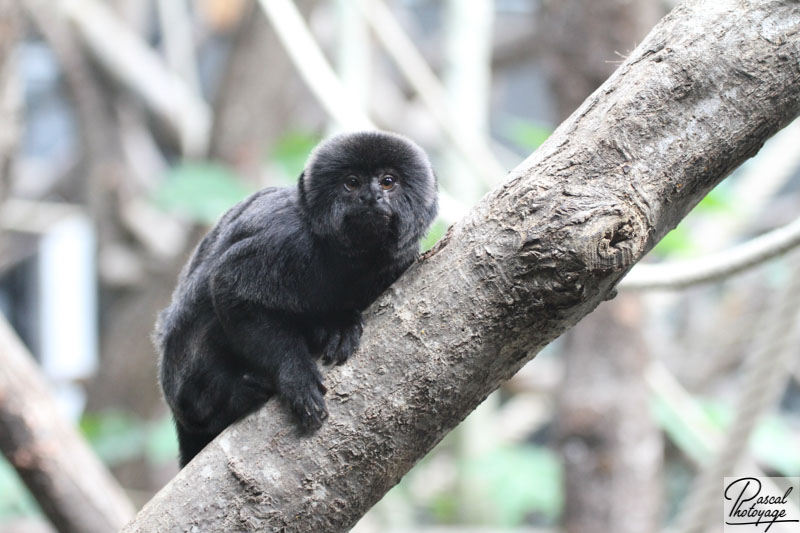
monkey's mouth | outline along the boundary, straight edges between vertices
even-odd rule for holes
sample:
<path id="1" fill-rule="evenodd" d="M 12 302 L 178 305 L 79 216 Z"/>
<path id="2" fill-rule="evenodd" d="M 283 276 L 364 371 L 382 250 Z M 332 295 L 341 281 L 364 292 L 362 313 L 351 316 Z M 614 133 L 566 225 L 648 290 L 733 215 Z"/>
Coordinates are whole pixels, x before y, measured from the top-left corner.
<path id="1" fill-rule="evenodd" d="M 392 242 L 396 239 L 397 231 L 395 218 L 391 213 L 381 210 L 373 209 L 369 209 L 351 215 L 345 218 L 346 233 L 357 241 L 363 246 L 369 248 L 384 247 Z"/>
<path id="2" fill-rule="evenodd" d="M 350 216 L 346 217 L 351 223 L 355 224 L 372 225 L 376 224 L 385 225 L 391 224 L 394 218 L 392 212 L 387 208 L 383 208 L 376 206 L 370 206 L 353 212 Z"/>
<path id="3" fill-rule="evenodd" d="M 372 212 L 369 216 L 379 223 L 386 224 L 390 224 L 393 218 L 391 214 L 384 212 L 380 211 L 378 212 Z"/>

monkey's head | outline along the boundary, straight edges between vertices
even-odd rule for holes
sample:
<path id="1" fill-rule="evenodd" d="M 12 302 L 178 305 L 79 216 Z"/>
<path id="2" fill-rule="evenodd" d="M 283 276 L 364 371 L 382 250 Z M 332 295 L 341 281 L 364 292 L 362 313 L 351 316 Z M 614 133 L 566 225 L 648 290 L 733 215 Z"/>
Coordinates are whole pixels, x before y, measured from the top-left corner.
<path id="1" fill-rule="evenodd" d="M 337 135 L 322 143 L 313 151 L 300 178 L 299 187 L 301 202 L 307 214 L 313 233 L 343 246 L 345 251 L 357 253 L 381 250 L 388 252 L 400 251 L 416 245 L 435 218 L 438 208 L 436 179 L 426 154 L 419 146 L 401 135 L 385 132 L 370 131 Z"/>

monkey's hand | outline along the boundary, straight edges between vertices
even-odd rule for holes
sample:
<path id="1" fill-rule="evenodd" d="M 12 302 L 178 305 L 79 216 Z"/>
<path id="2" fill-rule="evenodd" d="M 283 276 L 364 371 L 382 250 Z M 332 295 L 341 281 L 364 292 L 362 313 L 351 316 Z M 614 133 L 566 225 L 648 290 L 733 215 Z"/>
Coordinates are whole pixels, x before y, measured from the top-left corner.
<path id="1" fill-rule="evenodd" d="M 322 361 L 326 364 L 334 364 L 341 365 L 355 352 L 359 345 L 361 336 L 363 331 L 363 323 L 360 311 L 354 311 L 348 321 L 340 324 L 335 324 L 326 328 L 325 337 L 322 344 Z"/>

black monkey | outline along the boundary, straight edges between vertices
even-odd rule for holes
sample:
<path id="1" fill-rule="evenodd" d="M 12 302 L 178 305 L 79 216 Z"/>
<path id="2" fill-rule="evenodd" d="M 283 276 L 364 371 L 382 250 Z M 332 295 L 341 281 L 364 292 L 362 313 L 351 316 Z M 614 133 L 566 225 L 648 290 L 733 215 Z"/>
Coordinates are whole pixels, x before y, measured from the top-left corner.
<path id="1" fill-rule="evenodd" d="M 201 242 L 181 274 L 170 305 L 159 314 L 154 337 L 160 356 L 160 381 L 165 398 L 173 412 L 179 439 L 182 467 L 228 425 L 257 408 L 275 394 L 282 396 L 304 431 L 316 430 L 327 416 L 324 395 L 326 390 L 314 359 L 319 356 L 325 364 L 343 364 L 358 346 L 362 330 L 361 312 L 417 258 L 420 240 L 437 214 L 437 182 L 427 157 L 416 144 L 397 134 L 373 131 L 339 135 L 319 145 L 312 153 L 296 187 L 262 189 L 229 210 Z"/>

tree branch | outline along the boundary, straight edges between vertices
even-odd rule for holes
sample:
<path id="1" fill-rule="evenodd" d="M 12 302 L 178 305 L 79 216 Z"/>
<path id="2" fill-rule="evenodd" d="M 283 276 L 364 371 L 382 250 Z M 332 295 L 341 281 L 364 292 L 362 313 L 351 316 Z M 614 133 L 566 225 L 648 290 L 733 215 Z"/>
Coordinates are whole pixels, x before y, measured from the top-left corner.
<path id="1" fill-rule="evenodd" d="M 796 218 L 793 222 L 730 248 L 710 255 L 684 261 L 650 265 L 646 264 L 637 265 L 619 284 L 618 289 L 634 291 L 658 289 L 679 289 L 703 283 L 721 280 L 762 264 L 792 250 L 800 245 L 800 218 Z"/>
<path id="2" fill-rule="evenodd" d="M 329 418 L 316 434 L 300 439 L 282 404 L 274 402 L 228 429 L 162 490 L 123 531 L 249 531 L 345 531 L 429 450 L 492 391 L 544 347 L 607 298 L 620 278 L 708 192 L 740 163 L 757 152 L 766 139 L 800 113 L 800 3 L 774 0 L 710 0 L 687 2 L 668 15 L 622 65 L 551 137 L 478 205 L 370 308 L 360 351 L 346 365 L 327 371 Z"/>
<path id="3" fill-rule="evenodd" d="M 140 96 L 145 104 L 175 132 L 185 155 L 193 156 L 204 155 L 208 146 L 211 122 L 211 112 L 204 100 L 183 80 L 175 73 L 169 70 L 161 58 L 115 16 L 113 12 L 105 3 L 94 0 L 61 0 L 56 4 L 61 11 L 77 28 L 83 40 L 98 60 L 112 76 Z"/>
<path id="4" fill-rule="evenodd" d="M 0 451 L 5 455 L 36 498 L 45 514 L 60 533 L 108 533 L 118 530 L 134 513 L 133 506 L 115 480 L 72 426 L 64 422 L 58 407 L 32 358 L 4 318 L 0 314 Z"/>

